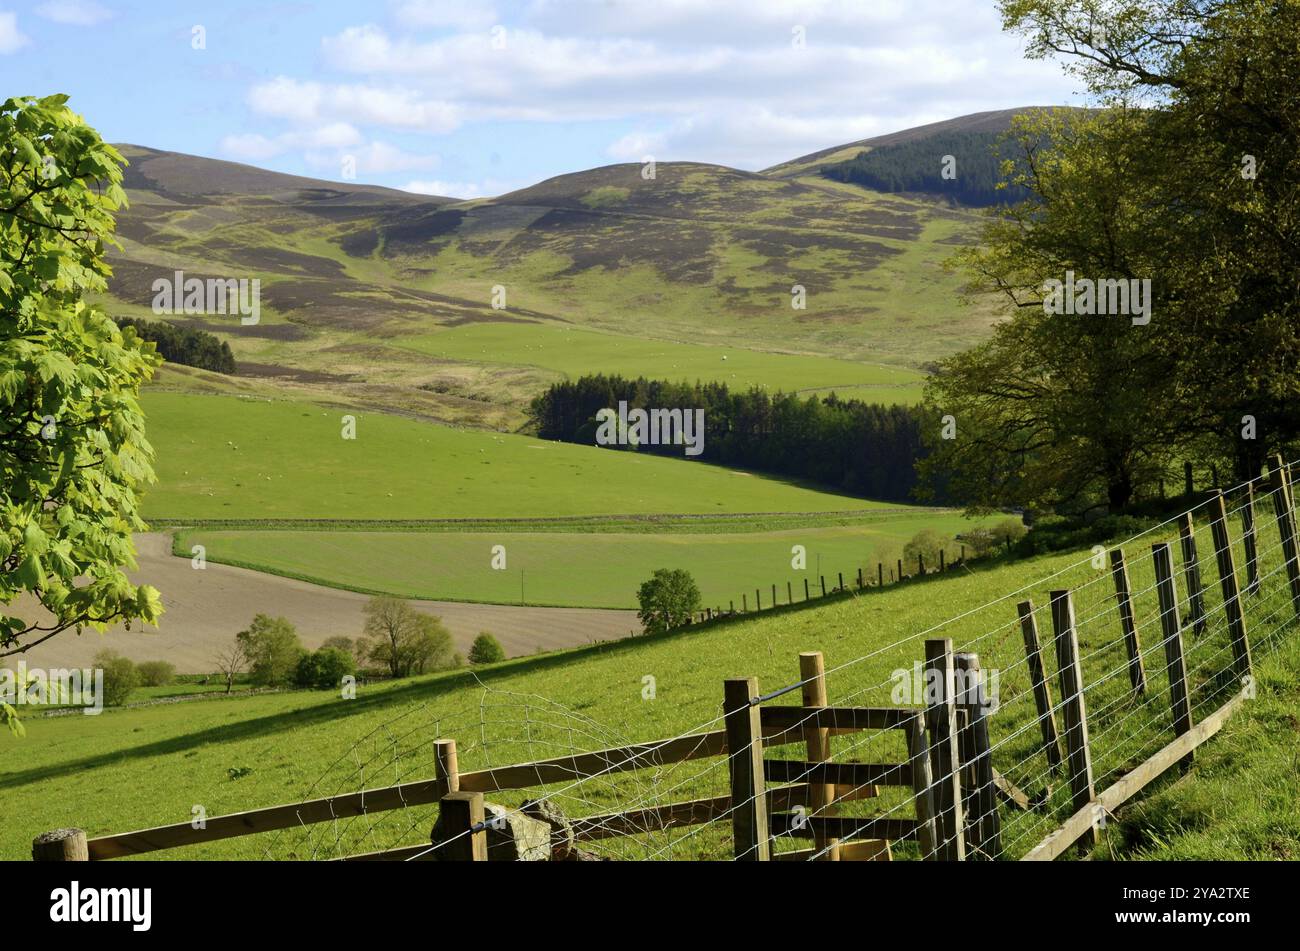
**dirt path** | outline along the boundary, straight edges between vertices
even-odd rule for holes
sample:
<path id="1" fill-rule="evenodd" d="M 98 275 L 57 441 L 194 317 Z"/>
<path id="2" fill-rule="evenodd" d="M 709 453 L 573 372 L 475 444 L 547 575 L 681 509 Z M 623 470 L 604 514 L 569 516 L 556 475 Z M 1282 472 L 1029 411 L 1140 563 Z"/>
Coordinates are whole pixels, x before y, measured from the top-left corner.
<path id="1" fill-rule="evenodd" d="M 209 563 L 204 570 L 195 570 L 188 559 L 172 556 L 170 535 L 152 532 L 135 537 L 140 567 L 132 581 L 150 583 L 161 591 L 166 610 L 158 628 L 124 630 L 115 627 L 105 634 L 65 632 L 27 653 L 5 659 L 10 666 L 24 658 L 29 666 L 50 667 L 86 666 L 97 651 L 108 646 L 136 661 L 162 659 L 175 664 L 179 672 L 208 672 L 215 669 L 214 657 L 258 612 L 286 617 L 295 625 L 304 644 L 312 649 L 332 635 L 355 637 L 361 632 L 367 596 L 241 568 Z M 592 609 L 523 607 L 435 601 L 411 601 L 416 608 L 441 616 L 463 654 L 480 631 L 492 632 L 511 656 L 617 638 L 641 629 L 634 611 Z M 31 601 L 18 600 L 17 616 L 30 617 Z"/>

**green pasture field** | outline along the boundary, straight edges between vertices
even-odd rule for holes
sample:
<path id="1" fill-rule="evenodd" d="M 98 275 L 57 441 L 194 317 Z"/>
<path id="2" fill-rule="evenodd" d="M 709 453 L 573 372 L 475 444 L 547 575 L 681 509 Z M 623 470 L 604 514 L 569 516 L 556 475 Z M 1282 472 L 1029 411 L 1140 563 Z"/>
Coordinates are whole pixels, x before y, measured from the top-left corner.
<path id="1" fill-rule="evenodd" d="M 763 352 L 732 347 L 657 341 L 548 324 L 505 322 L 460 325 L 433 333 L 400 339 L 401 346 L 449 360 L 530 366 L 550 370 L 571 378 L 594 373 L 692 382 L 715 381 L 727 384 L 734 391 L 757 387 L 774 391 L 843 391 L 870 403 L 918 403 L 925 376 L 915 370 L 850 362 L 819 356 Z"/>
<path id="2" fill-rule="evenodd" d="M 893 517 L 877 517 L 856 525 L 739 533 L 607 532 L 447 532 L 248 530 L 178 532 L 177 552 L 188 553 L 193 544 L 205 545 L 207 559 L 348 589 L 414 598 L 564 606 L 623 608 L 636 607 L 636 589 L 658 568 L 689 569 L 701 590 L 705 607 L 742 606 L 742 595 L 752 608 L 757 587 L 764 605 L 771 605 L 771 585 L 778 585 L 777 602 L 787 604 L 790 585 L 796 601 L 803 600 L 805 579 L 815 597 L 820 591 L 819 568 L 829 590 L 835 587 L 842 571 L 846 585 L 855 584 L 859 567 L 874 584 L 878 561 L 884 561 L 887 581 L 904 544 L 921 529 L 931 529 L 949 539 L 979 524 L 952 512 L 929 514 L 914 509 Z M 797 544 L 806 550 L 806 570 L 792 569 L 792 551 Z M 505 547 L 505 569 L 492 568 L 494 546 Z M 955 561 L 962 548 L 955 540 L 947 548 L 947 558 Z"/>
<path id="3" fill-rule="evenodd" d="M 150 439 L 156 451 L 159 482 L 145 497 L 146 518 L 328 518 L 333 519 L 468 518 L 516 518 L 575 515 L 870 511 L 891 506 L 769 477 L 678 459 L 544 441 L 517 435 L 448 427 L 390 415 L 233 396 L 147 391 L 142 399 Z M 342 439 L 343 415 L 356 416 L 356 439 Z"/>
<path id="4" fill-rule="evenodd" d="M 56 827 L 81 826 L 92 836 L 190 820 L 195 803 L 215 815 L 432 776 L 432 741 L 439 736 L 458 740 L 462 771 L 718 728 L 723 679 L 753 675 L 764 692 L 797 682 L 799 651 L 825 652 L 829 698 L 833 704 L 880 705 L 914 702 L 900 687 L 923 655 L 926 637 L 951 637 L 958 650 L 975 651 L 997 686 L 991 722 L 994 768 L 1031 795 L 1054 789 L 1032 813 L 1003 809 L 1003 842 L 1010 857 L 1023 854 L 1071 813 L 1066 784 L 1052 777 L 1041 747 L 1015 603 L 1032 597 L 1045 644 L 1050 645 L 1049 590 L 1073 590 L 1097 789 L 1103 788 L 1173 739 L 1150 553 L 1151 535 L 1125 545 L 1149 681 L 1145 696 L 1132 694 L 1110 572 L 1084 551 L 988 565 L 815 605 L 508 662 L 488 668 L 448 672 L 366 687 L 351 701 L 330 692 L 291 692 L 106 712 L 98 717 L 28 718 L 26 737 L 1 737 L 0 856 L 24 859 L 34 835 Z M 1131 812 L 1157 822 L 1158 839 L 1125 827 L 1129 809 L 1121 809 L 1095 856 L 1123 855 L 1128 842 L 1141 854 L 1185 858 L 1296 858 L 1300 825 L 1295 812 L 1295 712 L 1300 635 L 1287 591 L 1273 520 L 1259 511 L 1261 593 L 1245 599 L 1258 695 L 1200 752 L 1191 774 L 1168 773 Z M 261 858 L 321 857 L 428 841 L 434 807 L 412 806 L 365 817 L 188 847 L 155 857 Z M 546 787 L 552 803 L 574 816 L 726 794 L 726 760 L 714 758 Z M 1195 719 L 1201 720 L 1240 687 L 1225 671 L 1231 657 L 1213 558 L 1201 560 L 1210 622 L 1204 633 L 1183 632 Z M 603 853 L 634 858 L 716 858 L 730 854 L 730 826 L 719 824 L 594 843 Z M 899 762 L 901 741 L 891 731 L 834 738 L 836 761 Z M 910 815 L 903 792 L 887 786 L 879 799 L 841 805 L 844 815 Z M 539 792 L 530 789 L 490 797 L 510 807 Z M 770 747 L 768 756 L 804 757 L 799 747 Z M 1201 552 L 1213 551 L 1207 526 L 1199 523 Z M 1216 796 L 1194 793 L 1203 771 Z M 915 855 L 914 845 L 895 843 L 897 857 Z M 1047 675 L 1056 683 L 1055 660 L 1046 650 Z M 769 702 L 798 704 L 798 690 Z M 1240 565 L 1241 549 L 1234 519 L 1233 539 Z"/>

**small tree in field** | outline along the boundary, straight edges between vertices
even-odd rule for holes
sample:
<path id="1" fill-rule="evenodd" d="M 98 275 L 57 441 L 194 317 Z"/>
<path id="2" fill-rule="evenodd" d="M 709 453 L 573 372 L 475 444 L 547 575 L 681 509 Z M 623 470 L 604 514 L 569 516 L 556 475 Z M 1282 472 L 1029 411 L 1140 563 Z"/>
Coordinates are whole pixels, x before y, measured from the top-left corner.
<path id="1" fill-rule="evenodd" d="M 371 662 L 383 665 L 394 679 L 450 666 L 453 656 L 453 643 L 450 633 L 438 617 L 416 611 L 409 603 L 400 599 L 386 596 L 373 598 L 366 604 L 364 636 L 358 641 L 357 650 Z"/>
<path id="2" fill-rule="evenodd" d="M 939 551 L 944 548 L 947 541 L 943 536 L 931 529 L 924 529 L 912 537 L 903 548 L 904 570 L 911 571 L 919 565 L 918 556 L 924 560 L 928 570 L 938 566 Z"/>
<path id="3" fill-rule="evenodd" d="M 154 622 L 163 611 L 159 595 L 151 586 L 131 584 L 125 569 L 133 565 L 133 533 L 146 529 L 138 510 L 139 491 L 153 481 L 152 456 L 138 399 L 140 388 L 161 362 L 152 344 L 144 344 L 134 330 L 119 330 L 102 307 L 84 299 L 107 289 L 106 247 L 116 246 L 114 214 L 125 202 L 120 155 L 66 105 L 66 95 L 42 98 L 16 97 L 0 102 L 0 657 L 22 652 L 66 630 L 86 626 L 102 631 L 115 622 Z M 19 596 L 26 596 L 21 618 L 6 612 Z M 0 723 L 12 720 L 12 709 L 0 704 Z"/>
<path id="4" fill-rule="evenodd" d="M 469 662 L 476 665 L 495 663 L 505 660 L 506 656 L 504 649 L 493 635 L 487 632 L 481 632 L 475 639 L 471 646 L 468 656 Z"/>
<path id="5" fill-rule="evenodd" d="M 699 589 L 690 573 L 682 569 L 657 569 L 652 577 L 641 585 L 638 594 L 639 609 L 638 614 L 646 633 L 660 633 L 685 624 L 700 607 L 701 597 Z"/>
<path id="6" fill-rule="evenodd" d="M 136 666 L 132 661 L 111 650 L 105 649 L 96 654 L 92 662 L 93 668 L 103 669 L 103 701 L 106 706 L 115 706 L 123 704 L 140 682 Z"/>
<path id="7" fill-rule="evenodd" d="M 303 649 L 293 625 L 286 618 L 257 614 L 249 628 L 237 635 L 248 663 L 253 682 L 261 686 L 277 685 L 289 682 L 293 679 Z"/>
<path id="8" fill-rule="evenodd" d="M 235 677 L 244 672 L 247 664 L 243 641 L 236 637 L 231 644 L 219 652 L 216 658 L 218 670 L 225 680 L 227 694 L 231 693 Z"/>
<path id="9" fill-rule="evenodd" d="M 166 686 L 174 681 L 175 673 L 174 665 L 165 661 L 157 660 L 142 662 L 136 666 L 141 686 L 149 687 Z"/>

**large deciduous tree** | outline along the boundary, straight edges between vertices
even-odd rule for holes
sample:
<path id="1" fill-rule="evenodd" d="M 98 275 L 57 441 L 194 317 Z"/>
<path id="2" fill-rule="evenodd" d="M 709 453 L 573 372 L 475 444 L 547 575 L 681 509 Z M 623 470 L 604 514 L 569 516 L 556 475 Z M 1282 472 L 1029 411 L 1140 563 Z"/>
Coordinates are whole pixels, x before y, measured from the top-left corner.
<path id="1" fill-rule="evenodd" d="M 1254 475 L 1267 452 L 1289 448 L 1300 436 L 1300 90 L 1294 80 L 1300 65 L 1300 0 L 1002 0 L 1004 26 L 1027 37 L 1031 56 L 1062 56 L 1105 108 L 1093 113 L 1041 113 L 1018 123 L 1016 159 L 1006 168 L 1010 182 L 1026 187 L 1033 197 L 990 220 L 982 247 L 963 256 L 976 287 L 1006 294 L 1013 313 L 989 343 L 942 365 L 929 394 L 933 409 L 956 417 L 958 438 L 935 443 L 929 472 L 948 474 L 950 489 L 974 507 L 1021 504 L 1080 509 L 1097 502 L 1120 508 L 1153 485 L 1172 456 L 1199 453 L 1233 460 L 1238 476 Z M 1152 280 L 1151 323 L 1136 327 L 1119 317 L 1048 314 L 1043 310 L 1044 282 L 1073 270 L 1079 277 Z"/>
<path id="2" fill-rule="evenodd" d="M 163 609 L 156 589 L 131 584 L 125 572 L 135 566 L 132 533 L 146 528 L 139 515 L 139 491 L 153 480 L 152 456 L 137 395 L 160 358 L 130 330 L 120 331 L 101 307 L 86 302 L 86 295 L 106 290 L 105 245 L 113 244 L 114 212 L 126 202 L 121 183 L 122 157 L 66 105 L 65 95 L 42 98 L 15 97 L 0 103 L 0 605 L 8 606 L 26 592 L 44 609 L 24 610 L 25 618 L 0 612 L 0 657 L 21 652 L 67 629 L 156 620 Z"/>

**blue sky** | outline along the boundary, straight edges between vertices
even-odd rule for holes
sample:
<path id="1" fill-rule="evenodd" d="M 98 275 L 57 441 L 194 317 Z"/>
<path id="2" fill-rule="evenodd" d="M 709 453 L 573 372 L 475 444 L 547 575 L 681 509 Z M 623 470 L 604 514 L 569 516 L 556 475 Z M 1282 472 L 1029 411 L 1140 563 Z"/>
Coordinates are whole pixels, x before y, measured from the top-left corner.
<path id="1" fill-rule="evenodd" d="M 1056 64 L 1024 60 L 1019 39 L 1002 33 L 993 0 L 377 0 L 369 2 L 188 2 L 184 0 L 47 0 L 19 4 L 0 0 L 0 69 L 5 95 L 61 92 L 107 139 L 225 159 L 338 181 L 354 166 L 355 180 L 459 197 L 496 194 L 558 174 L 621 161 L 694 160 L 756 170 L 820 148 L 972 112 L 1017 106 L 1078 103 L 1073 84 Z"/>

